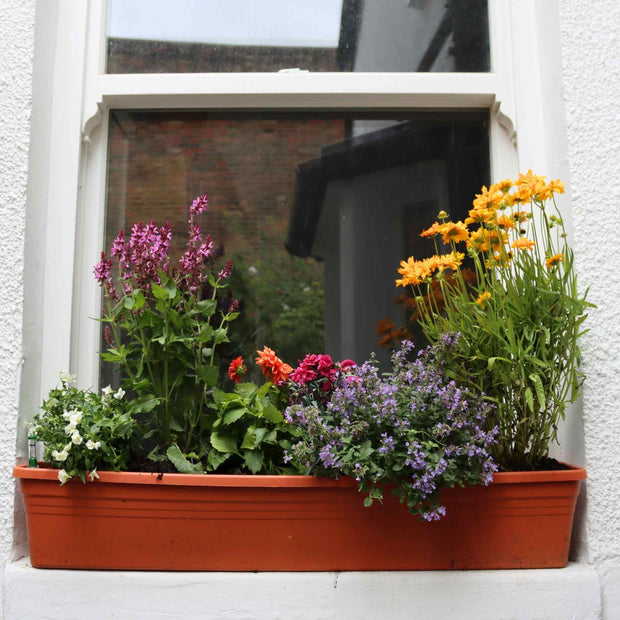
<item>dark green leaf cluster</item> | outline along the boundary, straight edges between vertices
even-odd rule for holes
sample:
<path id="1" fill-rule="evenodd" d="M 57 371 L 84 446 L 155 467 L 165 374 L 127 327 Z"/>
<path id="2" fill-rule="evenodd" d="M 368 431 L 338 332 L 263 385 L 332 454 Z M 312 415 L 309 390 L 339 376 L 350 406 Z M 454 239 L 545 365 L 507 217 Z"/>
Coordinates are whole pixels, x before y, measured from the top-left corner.
<path id="1" fill-rule="evenodd" d="M 204 299 L 183 289 L 175 279 L 161 271 L 159 275 L 159 283 L 152 282 L 150 290 L 130 290 L 106 314 L 103 320 L 113 328 L 115 345 L 101 355 L 104 360 L 120 366 L 125 375 L 124 387 L 136 395 L 130 406 L 133 414 L 144 414 L 146 439 L 154 436 L 162 454 L 173 443 L 178 445 L 184 453 L 199 453 L 201 444 L 200 432 L 206 424 L 204 418 L 206 409 L 212 402 L 212 391 L 218 380 L 216 346 L 228 341 L 227 331 L 229 322 L 236 318 L 236 313 L 218 309 L 216 293 L 225 286 L 212 277 L 212 298 Z"/>

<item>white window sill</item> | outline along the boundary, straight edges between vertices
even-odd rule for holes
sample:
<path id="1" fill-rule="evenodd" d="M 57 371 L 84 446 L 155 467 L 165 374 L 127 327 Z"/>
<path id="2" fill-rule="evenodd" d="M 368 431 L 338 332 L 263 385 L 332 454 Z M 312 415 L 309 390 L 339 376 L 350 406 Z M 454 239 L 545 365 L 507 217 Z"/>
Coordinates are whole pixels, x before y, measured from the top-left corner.
<path id="1" fill-rule="evenodd" d="M 6 565 L 4 571 L 2 608 L 5 620 L 21 618 L 43 618 L 50 620 L 132 618 L 245 620 L 252 619 L 314 620 L 321 619 L 355 620 L 383 618 L 393 620 L 420 618 L 478 620 L 482 618 L 556 620 L 560 618 L 585 620 L 601 618 L 600 584 L 594 567 L 571 563 L 566 569 L 486 571 L 298 573 L 144 572 L 53 570 L 32 568 L 26 558 Z"/>

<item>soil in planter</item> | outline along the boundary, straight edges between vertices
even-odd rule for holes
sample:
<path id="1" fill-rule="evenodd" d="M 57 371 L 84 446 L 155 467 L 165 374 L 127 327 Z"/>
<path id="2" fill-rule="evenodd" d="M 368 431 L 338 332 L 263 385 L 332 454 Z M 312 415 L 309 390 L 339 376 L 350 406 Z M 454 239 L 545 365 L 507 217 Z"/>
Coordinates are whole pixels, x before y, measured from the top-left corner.
<path id="1" fill-rule="evenodd" d="M 171 462 L 167 460 L 163 461 L 155 461 L 144 458 L 136 458 L 128 463 L 127 470 L 135 472 L 160 473 L 179 473 Z"/>
<path id="2" fill-rule="evenodd" d="M 544 457 L 537 462 L 528 465 L 524 465 L 514 469 L 508 468 L 501 468 L 500 471 L 558 471 L 571 469 L 570 467 L 554 458 L 548 457 Z"/>

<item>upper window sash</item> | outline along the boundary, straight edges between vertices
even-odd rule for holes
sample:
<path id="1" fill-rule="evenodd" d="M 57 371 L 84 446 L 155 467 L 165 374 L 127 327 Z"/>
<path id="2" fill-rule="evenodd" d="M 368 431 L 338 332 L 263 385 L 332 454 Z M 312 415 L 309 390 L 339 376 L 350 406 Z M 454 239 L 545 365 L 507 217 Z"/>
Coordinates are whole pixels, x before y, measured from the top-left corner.
<path id="1" fill-rule="evenodd" d="M 258 108 L 281 109 L 335 108 L 352 110 L 429 109 L 482 108 L 490 111 L 491 170 L 493 178 L 513 175 L 517 168 L 514 134 L 512 55 L 510 6 L 516 0 L 489 0 L 492 72 L 486 73 L 308 73 L 105 74 L 107 4 L 105 0 L 68 0 L 63 15 L 69 33 L 77 33 L 82 28 L 85 54 L 79 55 L 80 42 L 71 40 L 75 67 L 69 74 L 76 83 L 81 81 L 83 95 L 80 121 L 83 138 L 77 168 L 65 174 L 75 175 L 76 185 L 67 185 L 58 196 L 50 197 L 50 213 L 67 212 L 67 218 L 51 218 L 48 234 L 50 242 L 62 235 L 77 241 L 57 271 L 63 274 L 62 284 L 49 281 L 50 313 L 45 319 L 42 393 L 52 385 L 57 368 L 71 368 L 85 385 L 96 384 L 98 365 L 98 324 L 88 317 L 98 316 L 100 300 L 98 288 L 91 277 L 103 236 L 105 193 L 107 122 L 109 109 L 239 109 Z M 75 147 L 68 134 L 57 142 L 58 166 L 65 169 L 66 153 Z M 59 330 L 58 316 L 68 317 Z M 65 231 L 68 221 L 75 223 Z"/>
<path id="2" fill-rule="evenodd" d="M 311 106 L 331 107 L 430 108 L 438 109 L 457 108 L 502 107 L 502 114 L 514 121 L 513 109 L 512 46 L 509 26 L 511 22 L 511 0 L 488 0 L 491 72 L 487 73 L 324 73 L 318 72 L 274 73 L 105 74 L 108 6 L 107 0 L 89 0 L 86 81 L 83 127 L 88 126 L 90 117 L 113 107 L 170 109 L 227 107 L 232 108 L 256 107 L 299 108 Z"/>

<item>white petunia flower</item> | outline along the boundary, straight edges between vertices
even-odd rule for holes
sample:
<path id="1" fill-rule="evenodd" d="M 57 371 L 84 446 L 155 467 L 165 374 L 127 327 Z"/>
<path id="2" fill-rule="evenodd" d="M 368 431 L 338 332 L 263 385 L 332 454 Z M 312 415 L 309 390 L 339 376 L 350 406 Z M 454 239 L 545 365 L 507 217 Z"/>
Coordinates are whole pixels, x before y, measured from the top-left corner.
<path id="1" fill-rule="evenodd" d="M 61 451 L 60 452 L 56 450 L 52 451 L 52 456 L 54 460 L 62 462 L 66 460 L 68 456 L 68 451 L 66 447 Z"/>
<path id="2" fill-rule="evenodd" d="M 83 439 L 78 430 L 74 430 L 71 436 L 71 440 L 73 444 L 78 445 L 82 443 Z"/>
<path id="3" fill-rule="evenodd" d="M 96 468 L 89 473 L 89 477 L 91 481 L 94 481 L 95 479 L 99 479 L 100 477 L 96 469 Z"/>
<path id="4" fill-rule="evenodd" d="M 114 394 L 114 398 L 115 398 L 118 400 L 122 399 L 125 394 L 125 391 L 121 388 L 119 388 L 117 392 Z"/>
<path id="5" fill-rule="evenodd" d="M 76 383 L 76 376 L 71 374 L 64 370 L 58 372 L 58 375 L 60 379 L 63 384 L 70 385 Z"/>
<path id="6" fill-rule="evenodd" d="M 66 427 L 65 425 L 64 432 L 68 435 L 69 435 L 73 434 L 76 430 L 76 426 L 74 423 L 70 422 Z"/>
<path id="7" fill-rule="evenodd" d="M 94 450 L 99 449 L 100 445 L 100 442 L 98 441 L 95 442 L 90 439 L 86 442 L 86 448 L 90 450 Z"/>
<path id="8" fill-rule="evenodd" d="M 76 427 L 81 421 L 83 416 L 83 412 L 75 409 L 71 411 L 65 411 L 63 414 L 63 418 L 70 421 L 68 422 Z"/>
<path id="9" fill-rule="evenodd" d="M 110 386 L 112 385 L 109 385 L 102 389 L 102 393 L 103 395 L 108 396 L 112 394 L 113 392 L 113 388 Z"/>
<path id="10" fill-rule="evenodd" d="M 60 484 L 65 484 L 67 481 L 71 479 L 71 478 L 64 469 L 61 469 L 58 473 L 58 480 L 62 483 Z"/>
<path id="11" fill-rule="evenodd" d="M 47 404 L 52 407 L 53 407 L 59 404 L 59 400 L 54 397 L 52 397 L 48 399 Z"/>

